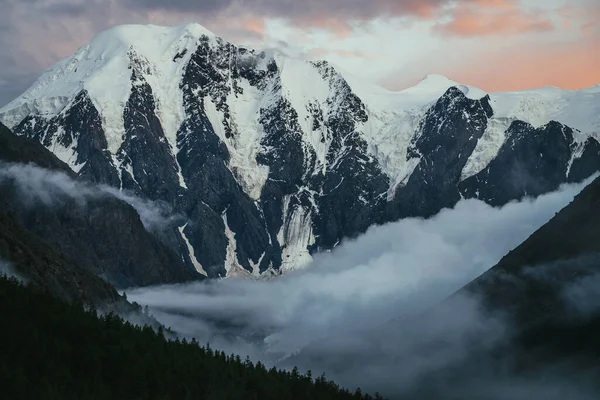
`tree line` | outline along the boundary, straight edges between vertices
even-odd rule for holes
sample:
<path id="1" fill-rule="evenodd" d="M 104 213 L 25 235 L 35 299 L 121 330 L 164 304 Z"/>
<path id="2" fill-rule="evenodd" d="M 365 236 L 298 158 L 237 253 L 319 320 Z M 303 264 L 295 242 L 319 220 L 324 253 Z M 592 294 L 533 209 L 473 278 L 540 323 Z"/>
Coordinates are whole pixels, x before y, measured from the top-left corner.
<path id="1" fill-rule="evenodd" d="M 272 400 L 381 399 L 379 395 L 363 394 L 360 389 L 350 392 L 322 376 L 313 378 L 310 372 L 301 375 L 296 367 L 290 371 L 279 369 L 213 349 L 208 345 L 201 345 L 195 340 L 168 339 L 162 329 L 134 325 L 113 314 L 101 315 L 80 303 L 67 303 L 53 297 L 39 288 L 25 286 L 13 278 L 0 277 L 0 317 L 2 322 L 0 332 L 0 389 L 6 399 L 143 399 Z"/>

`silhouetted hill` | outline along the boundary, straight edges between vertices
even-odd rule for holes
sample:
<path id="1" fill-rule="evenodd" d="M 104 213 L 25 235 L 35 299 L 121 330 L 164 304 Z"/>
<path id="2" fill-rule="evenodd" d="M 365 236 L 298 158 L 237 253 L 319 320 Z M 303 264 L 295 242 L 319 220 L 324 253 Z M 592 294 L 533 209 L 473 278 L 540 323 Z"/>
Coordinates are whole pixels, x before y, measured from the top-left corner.
<path id="1" fill-rule="evenodd" d="M 184 262 L 171 247 L 186 246 L 180 238 L 165 244 L 155 235 L 147 230 L 135 209 L 129 204 L 110 195 L 95 195 L 84 198 L 85 204 L 81 205 L 81 191 L 87 188 L 87 183 L 78 183 L 72 180 L 75 176 L 70 168 L 38 142 L 13 135 L 5 126 L 0 126 L 0 168 L 6 173 L 0 177 L 0 209 L 24 229 L 52 244 L 56 250 L 67 255 L 80 266 L 120 287 L 181 282 L 203 278 Z M 26 200 L 36 195 L 36 190 L 50 198 L 32 205 Z M 48 169 L 38 170 L 26 167 L 27 162 Z M 54 185 L 64 184 L 66 189 L 54 190 Z M 55 192 L 66 193 L 59 202 Z M 9 166 L 15 167 L 8 172 Z M 58 173 L 65 174 L 62 178 Z"/>
<path id="2" fill-rule="evenodd" d="M 374 399 L 359 392 L 353 394 L 324 379 L 300 375 L 296 369 L 290 372 L 266 368 L 262 365 L 198 345 L 193 339 L 192 343 L 166 340 L 161 329 L 156 332 L 150 328 L 132 325 L 111 314 L 99 317 L 94 310 L 85 311 L 79 303 L 70 305 L 35 289 L 24 287 L 14 280 L 0 278 L 0 313 L 3 327 L 0 331 L 0 380 L 3 398 L 18 399 L 186 399 L 239 400 L 243 399 L 280 400 Z"/>

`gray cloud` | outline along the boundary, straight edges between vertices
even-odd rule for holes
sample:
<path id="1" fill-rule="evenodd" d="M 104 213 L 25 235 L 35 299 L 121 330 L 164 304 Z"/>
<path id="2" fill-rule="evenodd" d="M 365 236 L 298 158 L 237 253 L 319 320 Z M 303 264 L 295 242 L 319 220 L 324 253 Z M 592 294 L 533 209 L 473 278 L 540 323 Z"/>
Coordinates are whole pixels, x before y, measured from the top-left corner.
<path id="1" fill-rule="evenodd" d="M 234 0 L 202 0 L 198 1 L 188 0 L 175 0 L 171 1 L 165 0 L 125 0 L 125 3 L 133 7 L 144 9 L 153 9 L 177 11 L 187 12 L 191 11 L 195 12 L 206 13 L 216 12 L 224 10 L 230 7 L 234 4 Z M 260 1 L 251 3 L 261 3 Z"/>
<path id="2" fill-rule="evenodd" d="M 155 202 L 139 198 L 129 193 L 120 191 L 112 187 L 101 185 L 97 186 L 75 180 L 63 173 L 44 169 L 32 164 L 10 164 L 0 163 L 0 184 L 10 184 L 15 186 L 19 198 L 26 206 L 33 207 L 39 204 L 47 206 L 58 206 L 74 200 L 79 207 L 85 207 L 89 201 L 114 197 L 119 199 L 131 205 L 138 213 L 146 229 L 155 230 L 176 224 L 181 225 L 181 216 L 172 213 L 172 208 L 164 202 Z"/>
<path id="3" fill-rule="evenodd" d="M 289 0 L 244 0 L 238 1 L 228 0 L 224 1 L 212 0 L 195 1 L 191 0 L 127 0 L 131 6 L 147 9 L 174 10 L 178 11 L 213 12 L 223 11 L 234 7 L 240 9 L 260 15 L 267 15 L 293 19 L 295 18 L 316 17 L 320 18 L 327 17 L 360 19 L 371 18 L 379 16 L 391 16 L 424 14 L 451 2 L 447 0 L 372 0 L 368 2 L 361 0 L 307 0 L 303 1 Z"/>
<path id="4" fill-rule="evenodd" d="M 444 210 L 430 220 L 409 219 L 369 229 L 362 237 L 345 243 L 330 253 L 318 255 L 309 268 L 268 281 L 229 279 L 213 282 L 136 289 L 128 292 L 129 298 L 149 306 L 159 321 L 188 336 L 194 336 L 202 342 L 209 341 L 215 347 L 283 366 L 297 365 L 303 369 L 311 369 L 315 375 L 323 372 L 347 386 L 394 393 L 425 374 L 461 360 L 472 346 L 474 338 L 479 338 L 478 346 L 493 346 L 510 328 L 502 316 L 483 313 L 477 298 L 466 297 L 458 299 L 416 325 L 411 324 L 410 316 L 428 309 L 485 271 L 571 201 L 583 185 L 569 185 L 556 192 L 496 209 L 476 200 L 460 201 L 453 210 Z M 499 385 L 498 392 L 512 390 L 517 398 L 539 384 L 533 380 L 514 387 Z"/>
<path id="5" fill-rule="evenodd" d="M 0 276 L 4 276 L 8 277 L 15 278 L 24 283 L 28 282 L 27 281 L 24 277 L 15 271 L 11 264 L 1 259 L 0 260 Z"/>

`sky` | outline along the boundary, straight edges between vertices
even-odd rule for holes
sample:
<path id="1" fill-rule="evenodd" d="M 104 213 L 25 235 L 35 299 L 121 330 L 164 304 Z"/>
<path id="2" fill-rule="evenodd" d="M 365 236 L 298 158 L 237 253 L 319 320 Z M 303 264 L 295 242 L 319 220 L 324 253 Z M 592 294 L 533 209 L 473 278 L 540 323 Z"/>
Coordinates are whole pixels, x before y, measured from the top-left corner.
<path id="1" fill-rule="evenodd" d="M 234 43 L 260 48 L 275 47 L 291 55 L 313 59 L 326 59 L 353 73 L 393 90 L 399 90 L 417 82 L 429 73 L 440 73 L 462 83 L 479 87 L 487 91 L 511 90 L 550 85 L 574 89 L 600 84 L 600 3 L 596 0 L 252 0 L 0 0 L 0 105 L 7 103 L 25 90 L 45 69 L 71 54 L 101 31 L 118 24 L 131 23 L 171 25 L 188 22 L 197 22 Z"/>

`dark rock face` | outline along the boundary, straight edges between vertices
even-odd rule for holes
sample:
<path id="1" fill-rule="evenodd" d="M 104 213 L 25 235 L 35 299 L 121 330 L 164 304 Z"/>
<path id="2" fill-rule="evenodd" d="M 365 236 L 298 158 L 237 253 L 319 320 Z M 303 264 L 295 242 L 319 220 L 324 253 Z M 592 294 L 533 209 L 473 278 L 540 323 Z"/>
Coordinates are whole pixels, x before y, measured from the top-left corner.
<path id="1" fill-rule="evenodd" d="M 594 173 L 598 171 L 600 164 L 600 144 L 595 138 L 588 138 L 583 147 L 583 151 L 580 157 L 574 159 L 570 167 L 568 178 L 569 182 L 579 182 L 585 179 Z"/>
<path id="2" fill-rule="evenodd" d="M 170 148 L 164 135 L 162 127 L 155 113 L 154 99 L 151 88 L 134 66 L 132 71 L 132 92 L 124 110 L 124 118 L 125 130 L 124 141 L 117 156 L 121 164 L 121 171 L 122 187 L 154 200 L 160 199 L 172 202 L 177 196 L 179 192 L 177 169 Z M 133 171 L 133 177 L 128 171 Z"/>
<path id="3" fill-rule="evenodd" d="M 78 174 L 92 182 L 104 183 L 119 187 L 119 179 L 111 159 L 110 154 L 107 150 L 107 143 L 99 113 L 90 99 L 87 91 L 83 90 L 76 96 L 66 112 L 58 115 L 48 120 L 38 116 L 29 116 L 13 129 L 15 134 L 38 140 L 43 145 L 54 152 L 58 150 L 57 146 L 65 148 L 75 148 L 76 164 L 84 164 Z"/>
<path id="4" fill-rule="evenodd" d="M 461 182 L 460 189 L 464 197 L 480 199 L 492 205 L 502 205 L 514 199 L 519 199 L 525 196 L 537 196 L 557 189 L 559 185 L 568 181 L 579 181 L 586 178 L 598 170 L 600 164 L 597 151 L 598 143 L 591 138 L 586 145 L 582 157 L 574 160 L 571 166 L 571 161 L 575 146 L 572 129 L 560 123 L 553 121 L 537 129 L 522 121 L 516 121 L 511 124 L 506 133 L 506 139 L 497 155 L 488 166 L 477 174 Z"/>
<path id="5" fill-rule="evenodd" d="M 201 41 L 197 50 L 192 56 L 187 66 L 181 85 L 187 117 L 177 134 L 179 152 L 177 157 L 185 182 L 189 189 L 185 192 L 182 211 L 192 217 L 192 224 L 186 227 L 185 233 L 194 248 L 199 262 L 208 269 L 207 273 L 211 276 L 225 276 L 225 260 L 229 241 L 225 234 L 227 228 L 235 235 L 237 252 L 229 262 L 236 262 L 244 268 L 251 271 L 250 261 L 258 264 L 263 254 L 267 254 L 270 242 L 262 212 L 258 205 L 245 193 L 228 165 L 230 155 L 226 145 L 219 138 L 205 112 L 204 101 L 212 101 L 216 109 L 223 113 L 222 127 L 227 138 L 235 135 L 230 118 L 228 106 L 224 99 L 230 90 L 227 82 L 231 79 L 239 78 L 240 72 L 230 65 L 227 57 L 238 57 L 234 47 L 226 43 L 221 43 L 220 51 L 214 52 L 206 41 Z M 263 265 L 269 265 L 270 259 L 263 257 Z M 208 97 L 198 97 L 198 93 Z"/>
<path id="6" fill-rule="evenodd" d="M 354 236 L 365 231 L 371 224 L 384 222 L 387 190 L 389 186 L 389 179 L 381 170 L 378 161 L 368 153 L 367 144 L 358 131 L 358 124 L 367 122 L 369 118 L 365 106 L 333 68 L 326 63 L 315 63 L 324 79 L 329 81 L 332 92 L 327 101 L 330 111 L 322 122 L 324 135 L 331 142 L 327 156 L 327 168 L 315 181 L 313 190 L 318 192 L 317 203 L 318 213 L 314 222 L 316 239 L 314 250 L 330 249 L 344 238 Z M 319 124 L 312 129 L 320 129 L 320 119 L 315 119 Z"/>
<path id="7" fill-rule="evenodd" d="M 461 198 L 457 185 L 460 180 L 461 173 L 476 145 L 486 129 L 488 119 L 494 115 L 487 96 L 479 100 L 468 99 L 457 87 L 452 87 L 429 109 L 421 124 L 418 134 L 411 144 L 407 157 L 421 159 L 405 186 L 399 188 L 394 199 L 390 205 L 392 215 L 396 218 L 413 216 L 428 217 L 438 212 L 443 208 L 454 206 Z"/>

